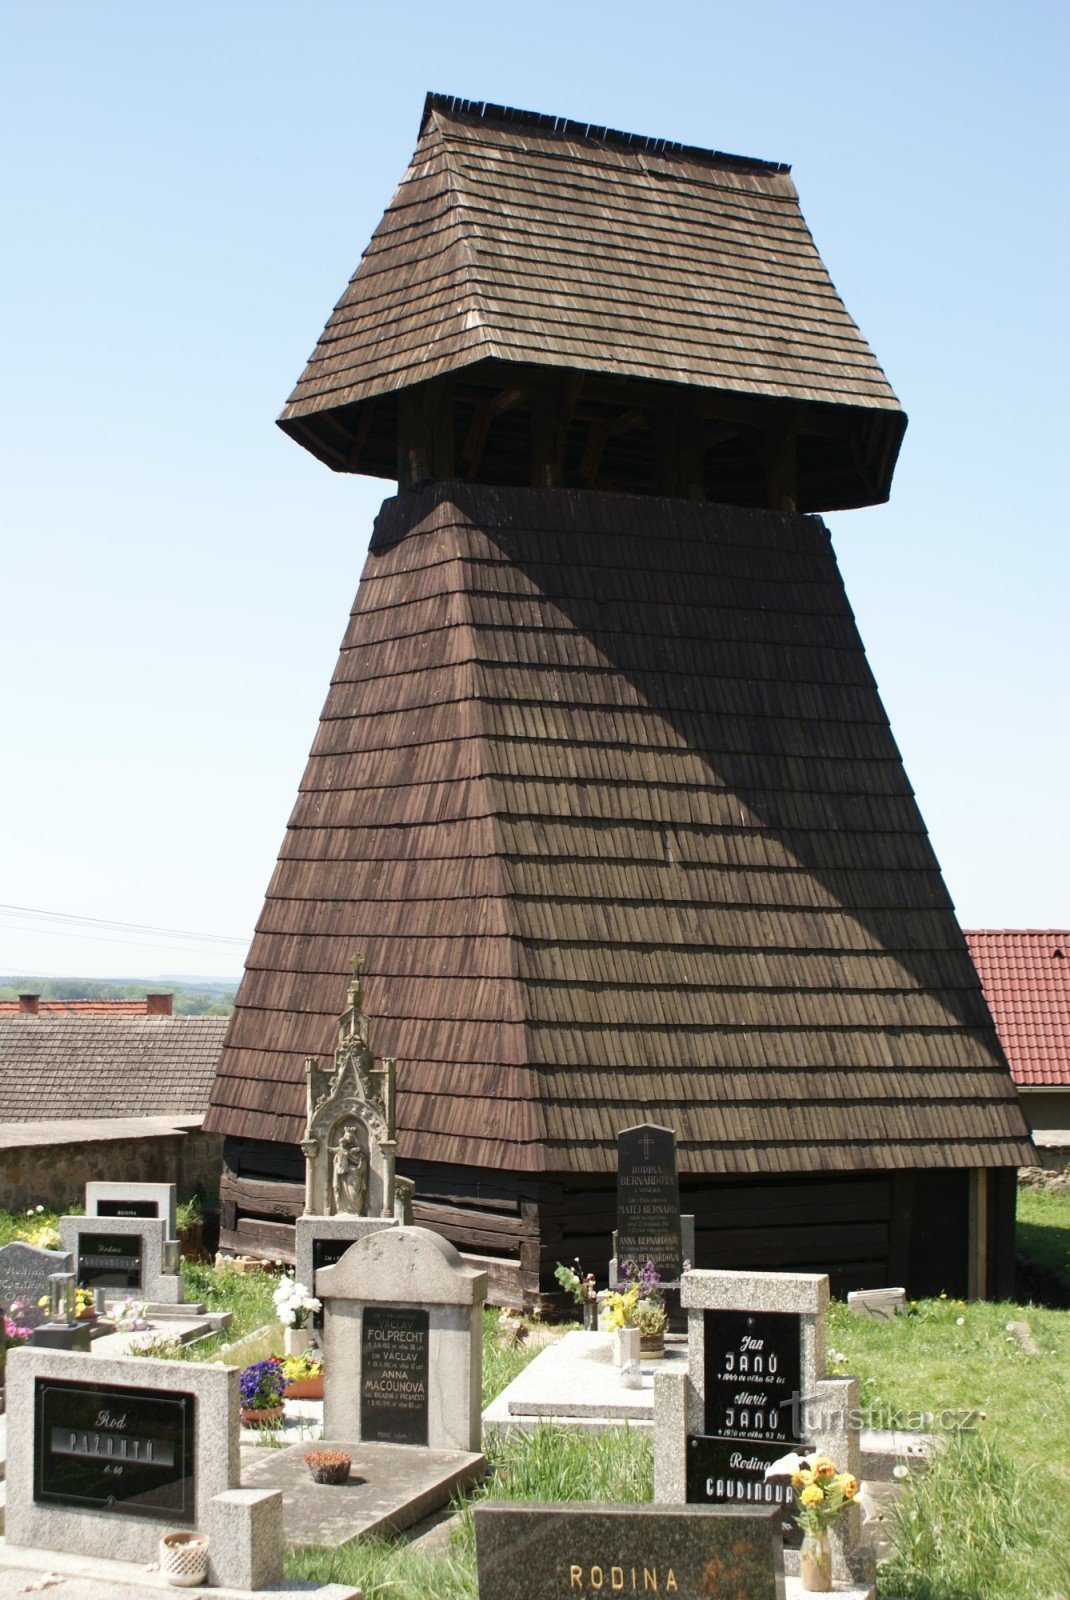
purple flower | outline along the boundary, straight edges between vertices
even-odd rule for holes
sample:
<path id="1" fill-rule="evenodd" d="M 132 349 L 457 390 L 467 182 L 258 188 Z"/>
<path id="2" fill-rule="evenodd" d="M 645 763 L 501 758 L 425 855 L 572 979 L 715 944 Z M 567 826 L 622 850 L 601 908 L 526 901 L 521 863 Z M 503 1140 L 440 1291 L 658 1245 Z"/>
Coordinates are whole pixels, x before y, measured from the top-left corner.
<path id="1" fill-rule="evenodd" d="M 240 1378 L 241 1405 L 245 1409 L 268 1409 L 282 1404 L 286 1383 L 280 1358 L 270 1357 L 243 1369 Z"/>

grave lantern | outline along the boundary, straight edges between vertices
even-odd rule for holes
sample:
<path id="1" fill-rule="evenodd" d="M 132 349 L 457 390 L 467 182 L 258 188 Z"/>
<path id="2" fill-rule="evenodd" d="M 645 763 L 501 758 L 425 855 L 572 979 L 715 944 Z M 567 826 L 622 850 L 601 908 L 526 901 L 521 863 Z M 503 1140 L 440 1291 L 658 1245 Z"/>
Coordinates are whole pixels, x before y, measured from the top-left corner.
<path id="1" fill-rule="evenodd" d="M 355 953 L 360 952 L 373 1055 L 396 1058 L 397 1171 L 416 1183 L 416 1217 L 492 1271 L 492 1296 L 509 1305 L 549 1303 L 556 1259 L 603 1269 L 614 1224 L 616 1132 L 651 1121 L 676 1132 L 683 1209 L 694 1216 L 699 1264 L 829 1271 L 835 1292 L 892 1283 L 920 1293 L 1006 1294 L 1012 1281 L 1015 1168 L 1034 1159 L 1009 1072 L 864 653 L 821 514 L 886 501 L 907 419 L 816 251 L 787 166 L 432 94 L 412 161 L 279 420 L 286 433 L 333 470 L 397 480 L 377 520 L 353 613 L 240 988 L 205 1128 L 225 1135 L 223 1247 L 275 1257 L 303 1200 L 304 1058 L 330 1055 Z"/>

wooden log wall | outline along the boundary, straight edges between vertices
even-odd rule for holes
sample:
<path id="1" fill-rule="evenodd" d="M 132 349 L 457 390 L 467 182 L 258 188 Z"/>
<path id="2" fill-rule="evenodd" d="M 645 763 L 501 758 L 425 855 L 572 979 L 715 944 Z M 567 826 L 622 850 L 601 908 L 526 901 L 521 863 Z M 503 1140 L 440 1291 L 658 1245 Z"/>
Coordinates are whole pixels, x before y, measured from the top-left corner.
<path id="1" fill-rule="evenodd" d="M 951 1170 L 769 1180 L 682 1177 L 681 1203 L 696 1219 L 696 1266 L 828 1272 L 834 1296 L 859 1288 L 904 1284 L 911 1296 L 966 1295 L 968 1282 L 969 1172 Z M 488 1273 L 490 1302 L 548 1313 L 566 1309 L 553 1278 L 555 1263 L 575 1260 L 605 1281 L 616 1208 L 615 1182 L 611 1175 L 538 1177 L 421 1163 L 401 1163 L 398 1168 L 415 1181 L 414 1222 L 441 1234 Z M 296 1147 L 227 1139 L 223 1153 L 221 1249 L 293 1262 L 293 1220 L 304 1206 L 304 1163 Z M 1013 1292 L 1015 1173 L 992 1171 L 988 1188 L 988 1295 L 1004 1298 Z"/>

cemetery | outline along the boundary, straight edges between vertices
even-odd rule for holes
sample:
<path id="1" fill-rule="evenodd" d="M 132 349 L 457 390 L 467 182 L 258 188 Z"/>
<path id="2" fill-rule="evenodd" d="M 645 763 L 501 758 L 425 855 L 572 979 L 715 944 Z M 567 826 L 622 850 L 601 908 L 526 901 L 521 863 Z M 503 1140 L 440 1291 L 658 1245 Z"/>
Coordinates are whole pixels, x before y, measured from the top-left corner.
<path id="1" fill-rule="evenodd" d="M 640 1594 L 695 1600 L 1064 1600 L 1070 1587 L 1066 1364 L 1070 1357 L 1070 1194 L 1018 1187 L 1037 1152 L 869 669 L 821 514 L 887 500 L 907 418 L 816 252 L 785 165 L 429 94 L 411 164 L 280 419 L 281 429 L 334 471 L 397 479 L 379 518 L 335 677 L 222 1047 L 204 1133 L 222 1141 L 217 1255 L 182 1228 L 177 1184 L 130 1181 L 117 1147 L 67 1208 L 0 1215 L 3 1396 L 1 1595 L 82 1580 L 132 1600 L 178 1587 L 231 1600 L 302 1593 L 333 1600 L 542 1600 Z"/>

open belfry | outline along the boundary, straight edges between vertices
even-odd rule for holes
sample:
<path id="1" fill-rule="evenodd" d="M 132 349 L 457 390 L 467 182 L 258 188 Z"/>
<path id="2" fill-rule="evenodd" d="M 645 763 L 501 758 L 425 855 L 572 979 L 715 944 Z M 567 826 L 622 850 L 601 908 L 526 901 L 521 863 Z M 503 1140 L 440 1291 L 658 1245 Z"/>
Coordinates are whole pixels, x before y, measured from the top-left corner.
<path id="1" fill-rule="evenodd" d="M 493 1300 L 527 1308 L 550 1304 L 555 1261 L 603 1271 L 612 1247 L 617 1132 L 648 1120 L 676 1130 L 684 1210 L 695 1214 L 697 1266 L 829 1271 L 834 1291 L 902 1283 L 911 1295 L 1011 1293 L 1016 1166 L 1035 1159 L 1004 1057 L 864 653 L 821 513 L 886 501 L 906 417 L 817 254 L 786 167 L 488 105 L 429 96 L 413 160 L 279 420 L 282 428 L 333 470 L 398 480 L 378 517 L 347 632 L 238 994 L 206 1127 L 225 1134 L 224 1246 L 274 1257 L 292 1250 L 292 1220 L 303 1208 L 307 1056 L 330 1063 L 359 953 L 370 1047 L 376 1060 L 396 1058 L 396 1171 L 415 1183 L 414 1215 L 489 1271 Z"/>

